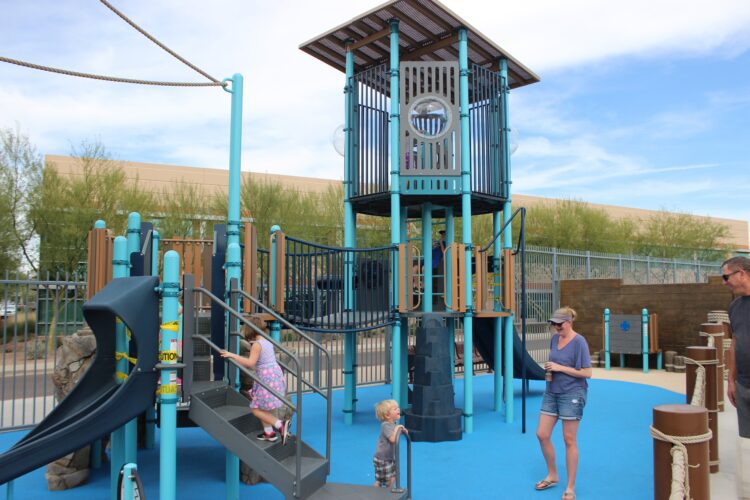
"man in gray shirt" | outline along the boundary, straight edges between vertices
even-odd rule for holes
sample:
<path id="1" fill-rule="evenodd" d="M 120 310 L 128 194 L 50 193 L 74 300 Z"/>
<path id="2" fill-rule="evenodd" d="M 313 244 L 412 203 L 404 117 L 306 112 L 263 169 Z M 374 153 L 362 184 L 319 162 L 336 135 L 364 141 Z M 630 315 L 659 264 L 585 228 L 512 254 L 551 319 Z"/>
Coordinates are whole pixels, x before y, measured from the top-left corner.
<path id="1" fill-rule="evenodd" d="M 734 257 L 724 262 L 722 266 L 722 276 L 724 284 L 729 288 L 736 297 L 729 307 L 729 314 L 733 335 L 728 361 L 729 371 L 727 393 L 729 401 L 737 408 L 739 435 L 745 438 L 750 438 L 750 259 L 743 257 Z"/>

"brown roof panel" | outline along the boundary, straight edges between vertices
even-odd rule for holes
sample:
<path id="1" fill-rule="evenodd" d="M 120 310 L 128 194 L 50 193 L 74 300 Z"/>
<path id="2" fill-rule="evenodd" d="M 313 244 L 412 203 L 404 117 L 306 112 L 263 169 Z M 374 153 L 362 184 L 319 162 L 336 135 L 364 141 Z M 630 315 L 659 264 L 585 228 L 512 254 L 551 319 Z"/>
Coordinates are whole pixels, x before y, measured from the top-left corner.
<path id="1" fill-rule="evenodd" d="M 300 49 L 341 71 L 345 72 L 345 44 L 347 40 L 354 42 L 375 36 L 388 26 L 388 21 L 393 18 L 399 19 L 401 58 L 405 60 L 442 60 L 453 59 L 458 52 L 458 43 L 455 35 L 460 27 L 466 27 L 469 35 L 469 63 L 497 69 L 499 59 L 504 58 L 508 59 L 510 88 L 515 88 L 538 82 L 539 78 L 536 74 L 439 2 L 435 0 L 390 0 L 341 25 L 300 45 Z M 368 41 L 354 53 L 355 72 L 387 61 L 387 34 L 383 38 Z"/>

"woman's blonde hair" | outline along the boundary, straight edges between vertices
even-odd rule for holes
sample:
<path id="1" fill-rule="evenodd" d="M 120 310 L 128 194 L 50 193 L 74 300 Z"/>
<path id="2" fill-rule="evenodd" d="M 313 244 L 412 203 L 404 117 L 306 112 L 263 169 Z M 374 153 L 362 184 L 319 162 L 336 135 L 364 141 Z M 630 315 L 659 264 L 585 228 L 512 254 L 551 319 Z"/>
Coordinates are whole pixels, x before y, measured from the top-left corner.
<path id="1" fill-rule="evenodd" d="M 375 410 L 376 416 L 380 421 L 384 421 L 387 417 L 388 414 L 393 408 L 398 407 L 398 403 L 394 399 L 389 399 L 378 402 L 375 406 Z"/>

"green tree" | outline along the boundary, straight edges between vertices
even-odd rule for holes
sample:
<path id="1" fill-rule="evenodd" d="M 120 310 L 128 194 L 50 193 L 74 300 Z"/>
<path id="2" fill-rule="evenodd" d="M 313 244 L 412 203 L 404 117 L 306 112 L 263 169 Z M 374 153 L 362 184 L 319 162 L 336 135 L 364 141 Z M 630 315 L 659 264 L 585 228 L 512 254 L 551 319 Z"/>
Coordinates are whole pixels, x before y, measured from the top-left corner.
<path id="1" fill-rule="evenodd" d="M 582 201 L 570 200 L 561 200 L 548 205 L 540 205 L 529 208 L 526 220 L 526 243 L 528 244 L 565 249 L 620 253 L 629 253 L 632 249 L 632 243 L 637 226 L 633 220 L 613 220 L 604 210 L 595 208 Z"/>
<path id="2" fill-rule="evenodd" d="M 128 213 L 135 211 L 145 215 L 153 212 L 154 203 L 152 195 L 138 186 L 138 180 L 129 181 L 123 169 L 112 161 L 104 146 L 97 142 L 91 143 L 85 142 L 72 153 L 82 167 L 82 175 L 78 177 L 61 176 L 52 162 L 45 166 L 42 189 L 30 211 L 30 218 L 40 238 L 40 271 L 68 273 L 75 272 L 87 258 L 87 235 L 95 220 L 101 219 L 119 235 L 126 229 Z"/>
<path id="3" fill-rule="evenodd" d="M 705 260 L 723 260 L 728 254 L 729 247 L 721 241 L 729 235 L 729 229 L 726 225 L 704 218 L 695 217 L 689 214 L 669 212 L 663 209 L 656 214 L 644 220 L 636 236 L 634 252 L 638 254 L 662 258 L 692 259 Z"/>
<path id="4" fill-rule="evenodd" d="M 42 170 L 42 160 L 27 136 L 17 130 L 0 128 L 0 271 L 16 270 L 23 259 L 32 270 L 37 270 L 35 227 L 29 216 L 30 209 L 35 203 L 41 186 Z"/>
<path id="5" fill-rule="evenodd" d="M 206 223 L 210 219 L 222 217 L 226 219 L 226 212 L 220 213 L 216 208 L 216 203 L 211 202 L 211 197 L 199 186 L 182 182 L 175 182 L 168 188 L 164 188 L 159 198 L 157 210 L 158 216 L 157 228 L 162 238 L 182 238 L 203 239 L 212 237 L 212 226 Z"/>

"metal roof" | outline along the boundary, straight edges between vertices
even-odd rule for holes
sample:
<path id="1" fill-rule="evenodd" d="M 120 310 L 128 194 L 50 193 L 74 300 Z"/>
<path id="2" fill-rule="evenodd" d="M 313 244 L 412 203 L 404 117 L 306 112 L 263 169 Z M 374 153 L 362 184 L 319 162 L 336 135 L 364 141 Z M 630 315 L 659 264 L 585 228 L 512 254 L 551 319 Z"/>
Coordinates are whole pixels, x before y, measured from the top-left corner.
<path id="1" fill-rule="evenodd" d="M 442 61 L 458 59 L 458 28 L 463 27 L 468 30 L 469 41 L 468 62 L 498 70 L 498 60 L 505 57 L 508 61 L 509 84 L 512 89 L 538 82 L 537 75 L 442 4 L 434 0 L 391 0 L 355 18 L 300 45 L 299 49 L 345 73 L 346 44 L 350 43 L 354 50 L 355 72 L 386 62 L 389 58 L 389 20 L 399 19 L 400 60 Z"/>

